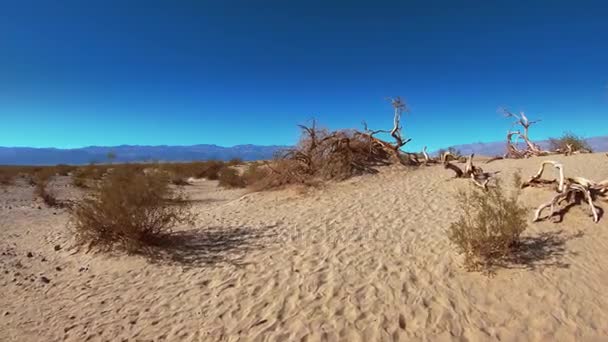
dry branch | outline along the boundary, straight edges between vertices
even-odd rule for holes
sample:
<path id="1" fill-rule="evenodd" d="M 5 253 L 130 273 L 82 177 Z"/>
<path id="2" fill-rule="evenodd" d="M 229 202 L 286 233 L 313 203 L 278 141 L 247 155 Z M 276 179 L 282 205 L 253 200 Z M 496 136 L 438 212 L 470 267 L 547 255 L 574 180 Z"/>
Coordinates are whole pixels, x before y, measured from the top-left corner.
<path id="1" fill-rule="evenodd" d="M 562 202 L 566 201 L 570 204 L 579 202 L 583 200 L 587 203 L 590 209 L 594 222 L 599 222 L 599 214 L 598 209 L 594 203 L 594 199 L 605 196 L 608 191 L 608 180 L 597 183 L 588 179 L 581 177 L 564 178 L 564 168 L 562 164 L 555 161 L 543 161 L 538 172 L 527 181 L 522 184 L 522 188 L 530 186 L 540 186 L 557 184 L 557 193 L 549 202 L 542 204 L 535 210 L 534 221 L 542 220 L 541 215 L 544 209 L 550 208 L 550 213 L 548 217 L 554 217 L 559 211 L 559 207 Z M 546 165 L 553 165 L 558 172 L 559 180 L 547 180 L 541 178 Z"/>
<path id="2" fill-rule="evenodd" d="M 464 170 L 450 162 L 450 159 L 456 159 L 449 151 L 443 154 L 441 159 L 445 169 L 449 169 L 455 172 L 455 178 L 470 178 L 473 183 L 477 186 L 482 187 L 485 191 L 490 180 L 497 172 L 489 173 L 491 172 L 484 172 L 481 168 L 474 165 L 473 160 L 474 154 L 472 154 L 467 158 L 466 158 Z"/>

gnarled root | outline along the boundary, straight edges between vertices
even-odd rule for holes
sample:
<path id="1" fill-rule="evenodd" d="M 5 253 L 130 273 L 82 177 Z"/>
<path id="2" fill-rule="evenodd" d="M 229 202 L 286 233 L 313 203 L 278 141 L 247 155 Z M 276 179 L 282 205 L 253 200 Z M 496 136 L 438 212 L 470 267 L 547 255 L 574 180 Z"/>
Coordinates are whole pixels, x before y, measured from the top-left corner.
<path id="1" fill-rule="evenodd" d="M 449 169 L 455 172 L 455 178 L 470 178 L 475 185 L 480 187 L 485 190 L 486 189 L 490 180 L 497 172 L 489 173 L 491 172 L 484 172 L 481 168 L 474 165 L 473 160 L 474 154 L 471 154 L 465 161 L 465 166 L 464 170 L 450 162 L 450 158 L 451 159 L 455 158 L 451 153 L 447 152 L 441 157 L 444 168 Z"/>
<path id="2" fill-rule="evenodd" d="M 579 199 L 583 199 L 589 206 L 594 222 L 599 222 L 600 215 L 598 209 L 594 203 L 594 199 L 598 197 L 605 197 L 608 193 L 608 180 L 597 183 L 588 179 L 581 177 L 564 178 L 564 168 L 562 164 L 554 161 L 544 161 L 541 165 L 539 171 L 526 182 L 522 183 L 522 188 L 529 186 L 540 186 L 548 184 L 553 184 L 557 183 L 557 193 L 549 202 L 542 204 L 536 209 L 534 217 L 535 222 L 541 220 L 541 215 L 544 209 L 550 208 L 551 214 L 547 217 L 553 217 L 558 211 L 558 206 L 564 201 L 574 202 Z M 559 180 L 554 180 L 550 181 L 540 178 L 544 171 L 544 167 L 549 164 L 553 165 L 559 172 Z"/>

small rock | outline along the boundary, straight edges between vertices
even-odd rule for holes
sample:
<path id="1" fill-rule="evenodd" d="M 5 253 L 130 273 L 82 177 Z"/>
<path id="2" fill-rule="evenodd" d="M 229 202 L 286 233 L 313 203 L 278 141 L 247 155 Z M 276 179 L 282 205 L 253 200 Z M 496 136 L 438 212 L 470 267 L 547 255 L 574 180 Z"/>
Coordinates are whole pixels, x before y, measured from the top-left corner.
<path id="1" fill-rule="evenodd" d="M 40 280 L 44 283 L 46 284 L 50 283 L 50 279 L 46 278 L 48 277 L 43 276 L 39 278 L 41 279 Z"/>
<path id="2" fill-rule="evenodd" d="M 5 313 L 4 311 L 4 316 L 6 316 L 10 315 L 10 312 L 6 311 Z"/>
<path id="3" fill-rule="evenodd" d="M 38 206 L 38 209 L 41 210 L 43 208 L 40 206 Z"/>
<path id="4" fill-rule="evenodd" d="M 56 271 L 61 271 L 62 269 L 62 268 L 58 266 L 54 269 L 56 269 Z"/>
<path id="5" fill-rule="evenodd" d="M 28 258 L 32 258 L 33 257 L 33 253 L 32 252 L 28 252 L 27 255 Z"/>
<path id="6" fill-rule="evenodd" d="M 46 258 L 43 257 L 41 260 L 41 262 L 46 262 Z"/>
<path id="7" fill-rule="evenodd" d="M 68 318 L 72 320 L 73 320 L 77 317 L 73 315 Z"/>
<path id="8" fill-rule="evenodd" d="M 55 245 L 54 248 L 55 251 L 57 251 L 61 250 L 61 246 L 59 245 Z"/>

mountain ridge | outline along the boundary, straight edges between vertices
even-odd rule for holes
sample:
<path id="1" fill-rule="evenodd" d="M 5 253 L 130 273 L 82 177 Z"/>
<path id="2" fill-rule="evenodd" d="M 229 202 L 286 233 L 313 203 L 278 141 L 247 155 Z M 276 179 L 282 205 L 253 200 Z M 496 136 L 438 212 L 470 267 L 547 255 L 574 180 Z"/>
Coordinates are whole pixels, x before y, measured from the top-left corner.
<path id="1" fill-rule="evenodd" d="M 270 159 L 279 151 L 291 147 L 282 145 L 263 145 L 241 144 L 228 147 L 211 144 L 181 145 L 125 145 L 114 146 L 90 146 L 66 149 L 50 147 L 45 148 L 25 147 L 0 147 L 0 165 L 42 165 L 73 164 L 77 165 L 108 162 L 108 154 L 112 153 L 117 157 L 111 161 L 118 162 L 137 162 L 156 161 L 183 162 L 199 160 L 227 160 L 238 158 L 246 161 Z M 505 154 L 505 142 L 500 140 L 495 142 L 482 142 L 450 146 L 465 154 L 474 153 L 478 155 L 494 156 Z M 608 136 L 598 136 L 585 139 L 595 152 L 608 152 Z M 543 148 L 548 148 L 549 140 L 535 141 Z"/>

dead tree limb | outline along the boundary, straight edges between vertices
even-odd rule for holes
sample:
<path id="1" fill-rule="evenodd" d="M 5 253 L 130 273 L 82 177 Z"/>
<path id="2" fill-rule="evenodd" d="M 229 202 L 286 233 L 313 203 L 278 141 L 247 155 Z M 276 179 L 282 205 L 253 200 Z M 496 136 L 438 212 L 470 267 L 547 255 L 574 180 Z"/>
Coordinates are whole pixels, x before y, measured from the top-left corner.
<path id="1" fill-rule="evenodd" d="M 525 158 L 533 156 L 541 156 L 549 154 L 551 152 L 542 150 L 540 146 L 532 142 L 529 137 L 529 130 L 531 126 L 541 121 L 541 120 L 530 121 L 523 111 L 518 114 L 513 113 L 503 107 L 502 112 L 505 117 L 515 119 L 510 129 L 507 133 L 507 145 L 506 158 Z M 526 147 L 523 151 L 517 147 L 519 140 L 524 140 Z M 523 133 L 519 131 L 513 131 L 514 126 L 519 126 L 523 129 Z M 513 137 L 516 136 L 517 140 L 513 143 Z"/>
<path id="2" fill-rule="evenodd" d="M 599 197 L 605 197 L 608 193 L 608 180 L 602 181 L 598 183 L 582 177 L 576 177 L 564 178 L 564 168 L 562 164 L 555 161 L 543 161 L 538 172 L 527 181 L 522 184 L 522 188 L 530 186 L 540 186 L 548 184 L 557 184 L 557 194 L 548 202 L 540 205 L 536 210 L 534 216 L 534 222 L 542 220 L 541 215 L 544 209 L 550 208 L 550 213 L 548 217 L 553 217 L 558 213 L 560 204 L 565 201 L 572 203 L 583 200 L 587 203 L 590 209 L 594 222 L 599 222 L 599 213 L 598 208 L 594 205 L 594 200 Z M 546 165 L 553 165 L 558 172 L 559 180 L 547 180 L 541 178 Z"/>
<path id="3" fill-rule="evenodd" d="M 435 164 L 439 162 L 436 159 L 432 158 L 428 155 L 427 148 L 427 146 L 424 146 L 421 153 L 424 159 L 423 165 Z"/>
<path id="4" fill-rule="evenodd" d="M 470 156 L 466 159 L 465 164 L 464 170 L 450 162 L 450 159 L 456 159 L 450 152 L 445 152 L 441 159 L 445 169 L 449 169 L 455 172 L 455 178 L 470 178 L 473 184 L 482 188 L 485 190 L 491 178 L 495 176 L 499 172 L 484 172 L 481 168 L 474 165 L 473 162 L 474 154 L 470 154 Z"/>

